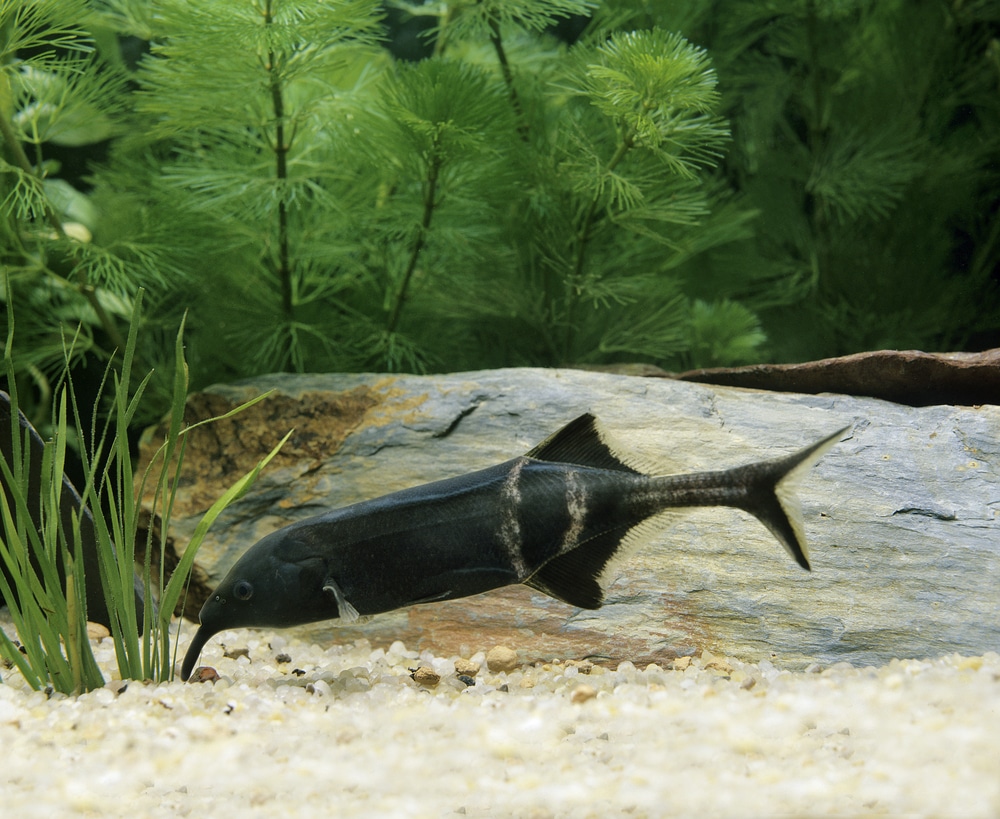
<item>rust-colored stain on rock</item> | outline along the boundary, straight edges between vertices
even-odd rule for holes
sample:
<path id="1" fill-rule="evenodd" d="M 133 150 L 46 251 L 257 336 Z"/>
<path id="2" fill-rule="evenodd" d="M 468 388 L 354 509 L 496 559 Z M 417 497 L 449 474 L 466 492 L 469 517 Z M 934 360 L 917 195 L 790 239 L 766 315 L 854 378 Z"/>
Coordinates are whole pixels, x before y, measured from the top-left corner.
<path id="1" fill-rule="evenodd" d="M 187 433 L 187 450 L 176 512 L 184 514 L 207 508 L 224 489 L 255 466 L 290 429 L 295 431 L 272 462 L 270 469 L 288 467 L 307 472 L 312 464 L 332 456 L 352 432 L 364 423 L 366 414 L 385 400 L 385 394 L 375 387 L 365 385 L 345 392 L 308 394 L 297 398 L 277 393 L 236 414 L 199 427 Z M 207 418 L 217 417 L 233 410 L 238 404 L 218 393 L 204 392 L 191 395 L 185 407 L 185 423 L 190 425 Z M 154 430 L 151 441 L 143 446 L 138 475 L 145 470 L 149 457 L 163 441 L 168 424 L 164 421 Z M 151 488 L 147 487 L 144 503 L 152 503 Z"/>
<path id="2" fill-rule="evenodd" d="M 524 586 L 511 586 L 474 597 L 408 608 L 404 617 L 382 617 L 360 626 L 341 626 L 336 623 L 307 627 L 308 639 L 323 643 L 348 643 L 365 638 L 374 647 L 386 648 L 398 639 L 415 650 L 429 649 L 442 655 L 467 655 L 487 648 L 489 644 L 505 644 L 517 648 L 521 662 L 587 659 L 611 666 L 628 659 L 639 667 L 650 663 L 667 664 L 682 653 L 711 648 L 716 642 L 696 613 L 684 601 L 664 595 L 661 601 L 663 609 L 652 614 L 673 632 L 613 630 L 613 616 L 609 611 L 608 630 L 575 625 L 572 621 L 578 609 L 555 600 L 544 598 Z"/>

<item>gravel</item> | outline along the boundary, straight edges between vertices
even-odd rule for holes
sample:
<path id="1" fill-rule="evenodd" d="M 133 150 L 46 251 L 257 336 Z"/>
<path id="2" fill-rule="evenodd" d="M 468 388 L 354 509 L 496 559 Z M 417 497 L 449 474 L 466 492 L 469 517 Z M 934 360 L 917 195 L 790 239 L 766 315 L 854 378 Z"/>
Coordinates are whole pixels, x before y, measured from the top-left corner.
<path id="1" fill-rule="evenodd" d="M 410 651 L 401 643 L 374 649 L 365 642 L 320 647 L 281 632 L 225 631 L 211 642 L 201 658 L 217 672 L 199 675 L 205 682 L 156 685 L 113 680 L 104 688 L 76 698 L 30 691 L 14 669 L 0 670 L 0 801 L 4 816 L 274 817 L 279 816 L 450 817 L 454 816 L 599 817 L 818 815 L 1000 816 L 1000 655 L 895 661 L 877 669 L 843 665 L 794 671 L 779 668 L 779 658 L 754 664 L 708 654 L 680 660 L 675 668 L 556 661 L 491 671 L 489 634 L 474 656 L 458 658 Z M 116 676 L 112 643 L 106 639 L 93 644 L 106 678 Z M 13 634 L 6 611 L 0 611 L 0 627 Z"/>

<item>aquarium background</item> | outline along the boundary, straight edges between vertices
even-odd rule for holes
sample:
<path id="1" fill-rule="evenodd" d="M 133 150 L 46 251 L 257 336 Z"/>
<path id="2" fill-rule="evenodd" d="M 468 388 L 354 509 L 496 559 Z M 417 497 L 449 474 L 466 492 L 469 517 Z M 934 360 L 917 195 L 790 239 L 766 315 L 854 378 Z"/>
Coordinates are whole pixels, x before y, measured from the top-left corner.
<path id="1" fill-rule="evenodd" d="M 4 297 L 16 317 L 21 397 L 47 394 L 67 362 L 98 374 L 140 314 L 135 366 L 171 374 L 174 338 L 184 314 L 192 387 L 274 371 L 451 371 L 508 366 L 655 365 L 668 370 L 814 359 L 876 349 L 977 350 L 1000 345 L 1000 3 L 983 0 L 702 0 L 594 3 L 583 0 L 489 0 L 446 3 L 289 0 L 43 0 L 3 4 L 0 22 L 0 250 Z M 148 418 L 169 404 L 170 376 L 153 375 Z M 141 288 L 146 309 L 132 311 Z"/>

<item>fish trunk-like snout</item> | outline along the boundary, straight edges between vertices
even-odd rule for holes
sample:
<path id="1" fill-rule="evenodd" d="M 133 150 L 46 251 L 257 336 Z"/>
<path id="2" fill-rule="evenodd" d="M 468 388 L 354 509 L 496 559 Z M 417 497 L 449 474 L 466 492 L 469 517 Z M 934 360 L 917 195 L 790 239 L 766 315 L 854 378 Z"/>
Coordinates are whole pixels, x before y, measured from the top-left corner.
<path id="1" fill-rule="evenodd" d="M 188 649 L 183 662 L 181 670 L 181 679 L 186 682 L 189 679 L 202 650 L 210 638 L 216 634 L 218 630 L 202 625 L 196 633 Z"/>

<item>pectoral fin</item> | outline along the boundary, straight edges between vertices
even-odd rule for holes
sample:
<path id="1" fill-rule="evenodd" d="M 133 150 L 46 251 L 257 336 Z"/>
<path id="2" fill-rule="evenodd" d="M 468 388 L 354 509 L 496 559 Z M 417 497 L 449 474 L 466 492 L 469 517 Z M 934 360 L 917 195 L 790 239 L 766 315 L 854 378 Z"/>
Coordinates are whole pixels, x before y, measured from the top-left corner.
<path id="1" fill-rule="evenodd" d="M 328 577 L 324 582 L 323 591 L 333 596 L 338 608 L 338 615 L 340 620 L 346 623 L 353 623 L 359 619 L 359 613 L 350 602 L 347 601 L 342 591 L 333 578 Z"/>

